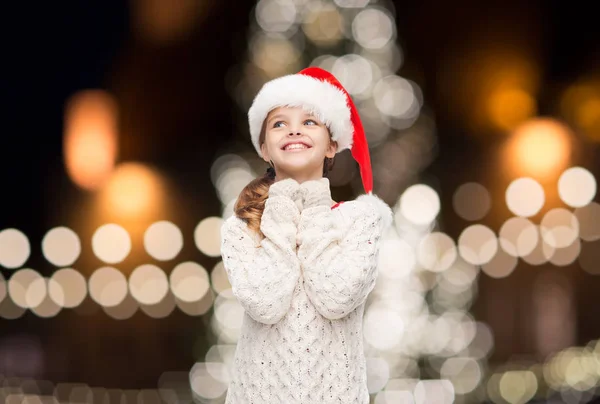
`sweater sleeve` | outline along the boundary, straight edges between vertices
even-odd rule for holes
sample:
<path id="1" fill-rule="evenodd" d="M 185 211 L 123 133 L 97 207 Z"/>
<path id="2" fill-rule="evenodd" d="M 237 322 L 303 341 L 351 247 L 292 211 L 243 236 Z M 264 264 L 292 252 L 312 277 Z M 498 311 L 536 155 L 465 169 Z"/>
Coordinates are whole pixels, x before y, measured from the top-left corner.
<path id="1" fill-rule="evenodd" d="M 299 184 L 292 180 L 283 180 L 272 185 L 263 212 L 260 228 L 265 237 L 258 242 L 258 234 L 249 229 L 246 223 L 235 215 L 227 219 L 223 225 L 221 235 L 221 252 L 224 265 L 234 295 L 251 318 L 265 324 L 274 324 L 281 320 L 290 308 L 292 297 L 300 275 L 300 265 L 296 253 L 297 226 L 300 214 L 295 201 Z"/>
<path id="2" fill-rule="evenodd" d="M 316 180 L 301 185 L 304 196 L 304 208 L 301 214 L 298 232 L 299 249 L 298 254 L 304 276 L 306 293 L 321 315 L 331 320 L 343 318 L 364 302 L 374 287 L 377 273 L 379 241 L 385 228 L 391 221 L 391 211 L 385 203 L 374 196 L 366 195 L 353 202 L 347 203 L 340 210 L 343 221 L 335 220 L 339 217 L 331 208 L 331 199 L 328 179 Z"/>

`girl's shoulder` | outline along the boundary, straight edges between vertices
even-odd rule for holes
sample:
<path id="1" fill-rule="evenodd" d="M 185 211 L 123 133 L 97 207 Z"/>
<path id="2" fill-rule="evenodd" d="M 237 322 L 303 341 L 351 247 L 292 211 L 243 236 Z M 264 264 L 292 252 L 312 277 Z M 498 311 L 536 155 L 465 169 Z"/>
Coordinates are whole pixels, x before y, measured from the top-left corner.
<path id="1" fill-rule="evenodd" d="M 366 195 L 361 195 L 354 200 L 350 201 L 343 201 L 335 203 L 330 209 L 335 210 L 350 216 L 360 216 L 369 215 L 378 216 L 381 218 L 381 222 L 384 228 L 386 228 L 391 224 L 393 215 L 391 208 L 380 198 L 372 194 L 364 194 Z"/>

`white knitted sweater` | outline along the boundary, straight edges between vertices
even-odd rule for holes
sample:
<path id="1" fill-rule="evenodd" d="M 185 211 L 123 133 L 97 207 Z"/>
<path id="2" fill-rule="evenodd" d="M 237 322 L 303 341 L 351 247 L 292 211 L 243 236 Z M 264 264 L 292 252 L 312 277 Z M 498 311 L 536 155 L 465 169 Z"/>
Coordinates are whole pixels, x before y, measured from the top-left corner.
<path id="1" fill-rule="evenodd" d="M 235 215 L 226 220 L 222 229 L 221 253 L 233 292 L 245 311 L 241 335 L 236 348 L 233 372 L 225 404 L 364 404 L 369 402 L 363 346 L 362 321 L 365 301 L 375 284 L 379 243 L 383 230 L 391 221 L 391 209 L 377 197 L 364 195 L 332 210 L 329 180 L 323 179 L 300 184 L 290 179 L 276 182 L 271 186 L 261 221 L 262 239 Z"/>

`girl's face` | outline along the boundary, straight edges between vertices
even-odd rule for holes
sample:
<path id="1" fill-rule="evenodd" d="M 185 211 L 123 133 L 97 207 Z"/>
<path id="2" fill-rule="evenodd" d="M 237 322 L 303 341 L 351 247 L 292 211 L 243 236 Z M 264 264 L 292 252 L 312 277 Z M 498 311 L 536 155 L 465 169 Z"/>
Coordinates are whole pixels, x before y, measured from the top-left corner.
<path id="1" fill-rule="evenodd" d="M 264 160 L 273 162 L 278 179 L 289 178 L 287 177 L 303 180 L 322 178 L 324 160 L 326 157 L 331 158 L 335 157 L 337 144 L 331 141 L 329 132 L 325 125 L 314 116 L 299 107 L 279 107 L 270 112 L 265 121 L 265 137 L 261 147 Z"/>

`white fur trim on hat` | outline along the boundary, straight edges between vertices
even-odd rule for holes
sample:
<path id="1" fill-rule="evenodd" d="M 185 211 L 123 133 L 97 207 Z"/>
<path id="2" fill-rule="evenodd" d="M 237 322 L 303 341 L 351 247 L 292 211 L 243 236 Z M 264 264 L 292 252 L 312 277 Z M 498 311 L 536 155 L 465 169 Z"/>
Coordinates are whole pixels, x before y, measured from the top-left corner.
<path id="1" fill-rule="evenodd" d="M 303 74 L 294 74 L 281 77 L 270 81 L 265 84 L 256 96 L 248 113 L 250 131 L 252 142 L 258 154 L 262 156 L 260 148 L 259 139 L 263 123 L 270 111 L 281 106 L 300 107 L 314 115 L 329 128 L 333 140 L 338 143 L 338 152 L 352 147 L 353 137 L 353 127 L 347 98 L 344 92 L 331 84 Z"/>

